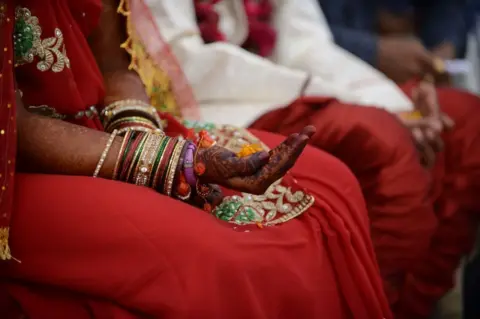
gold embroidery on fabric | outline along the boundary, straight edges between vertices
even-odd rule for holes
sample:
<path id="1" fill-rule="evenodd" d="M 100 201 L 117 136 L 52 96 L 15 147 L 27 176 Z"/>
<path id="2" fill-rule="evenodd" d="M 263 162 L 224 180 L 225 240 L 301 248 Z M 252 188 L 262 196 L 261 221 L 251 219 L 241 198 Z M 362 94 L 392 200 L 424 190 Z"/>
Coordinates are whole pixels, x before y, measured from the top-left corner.
<path id="1" fill-rule="evenodd" d="M 242 196 L 234 196 L 226 197 L 216 210 L 215 213 L 217 217 L 238 224 L 255 224 L 260 223 L 266 226 L 270 226 L 286 222 L 300 215 L 308 209 L 314 202 L 314 197 L 301 191 L 292 192 L 291 188 L 281 185 L 281 179 L 270 186 L 267 190 L 264 195 L 254 195 L 242 193 Z"/>
<path id="2" fill-rule="evenodd" d="M 291 188 L 286 186 L 282 185 L 282 178 L 269 187 L 264 195 L 255 195 L 244 193 L 240 196 L 234 196 L 226 197 L 220 205 L 216 208 L 214 214 L 219 218 L 237 224 L 255 224 L 260 223 L 267 226 L 283 223 L 300 215 L 313 205 L 315 197 L 302 191 L 297 191 L 293 192 Z M 248 130 L 226 125 L 224 126 L 214 126 L 208 123 L 206 127 L 210 127 L 210 132 L 217 142 L 217 145 L 223 146 L 236 153 L 246 144 L 260 144 L 264 150 L 269 151 L 268 147 L 252 134 Z"/>
<path id="3" fill-rule="evenodd" d="M 0 230 L 0 260 L 7 260 L 12 259 L 11 253 L 10 250 L 8 243 L 9 235 L 9 227 L 1 227 Z"/>
<path id="4" fill-rule="evenodd" d="M 128 39 L 121 45 L 131 57 L 131 63 L 129 68 L 136 71 L 139 75 L 145 87 L 151 103 L 155 107 L 160 111 L 169 113 L 175 116 L 181 116 L 180 108 L 175 98 L 172 88 L 170 79 L 166 72 L 157 66 L 155 62 L 150 58 L 148 54 L 137 35 L 135 34 L 135 30 L 129 18 L 128 1 L 121 0 L 117 12 L 127 17 L 127 27 Z"/>
<path id="5" fill-rule="evenodd" d="M 64 41 L 63 34 L 60 29 L 55 28 L 53 37 L 49 37 L 41 40 L 42 30 L 39 24 L 38 18 L 32 15 L 30 11 L 26 8 L 17 7 L 15 15 L 15 31 L 14 40 L 16 60 L 16 65 L 20 65 L 33 62 L 36 56 L 40 60 L 37 64 L 37 69 L 43 72 L 50 70 L 56 73 L 63 71 L 65 67 L 70 68 L 70 61 L 67 56 Z"/>

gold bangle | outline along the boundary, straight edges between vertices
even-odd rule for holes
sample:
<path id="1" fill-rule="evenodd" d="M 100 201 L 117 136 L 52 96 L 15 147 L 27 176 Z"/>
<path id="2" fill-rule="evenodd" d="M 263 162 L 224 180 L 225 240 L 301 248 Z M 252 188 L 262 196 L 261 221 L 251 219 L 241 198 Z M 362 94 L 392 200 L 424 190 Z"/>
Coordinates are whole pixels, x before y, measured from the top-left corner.
<path id="1" fill-rule="evenodd" d="M 106 115 L 108 119 L 110 119 L 115 116 L 128 111 L 135 111 L 143 113 L 148 115 L 154 117 L 154 114 L 157 113 L 155 108 L 152 106 L 147 106 L 149 107 L 144 106 L 134 105 L 127 105 L 129 106 L 124 106 L 113 109 L 105 112 L 105 117 Z"/>
<path id="2" fill-rule="evenodd" d="M 110 136 L 110 137 L 107 142 L 106 146 L 102 154 L 94 172 L 93 177 L 96 178 L 97 178 L 100 171 L 108 154 L 111 147 L 116 136 L 118 132 L 117 130 L 114 130 Z"/>
<path id="3" fill-rule="evenodd" d="M 139 157 L 134 170 L 132 179 L 134 184 L 139 185 L 138 183 L 139 179 L 138 180 L 139 173 L 141 168 L 144 169 L 147 169 L 142 166 L 142 164 L 147 153 L 151 146 L 152 142 L 152 135 L 148 134 L 141 153 L 140 152 Z"/>
<path id="4" fill-rule="evenodd" d="M 105 110 L 110 110 L 117 107 L 129 105 L 137 105 L 150 106 L 149 104 L 141 100 L 135 99 L 127 99 L 123 100 L 119 100 L 111 103 L 107 105 L 104 109 Z"/>
<path id="5" fill-rule="evenodd" d="M 152 127 L 152 131 L 153 130 L 157 127 L 156 126 L 151 120 L 141 117 L 124 117 L 126 118 L 121 118 L 114 121 L 110 123 L 105 127 L 105 131 L 109 131 L 115 129 L 116 127 L 117 126 L 127 122 L 143 124 L 144 125 L 148 125 Z"/>
<path id="6" fill-rule="evenodd" d="M 132 126 L 134 127 L 129 127 L 123 128 L 118 130 L 118 135 L 121 135 L 126 132 L 130 130 L 132 131 L 139 132 L 152 133 L 160 135 L 165 135 L 163 131 L 159 129 L 154 129 L 154 130 L 143 127 L 138 126 Z"/>
<path id="7" fill-rule="evenodd" d="M 104 112 L 102 122 L 105 127 L 109 126 L 111 121 L 116 117 L 117 117 L 123 113 L 128 112 L 137 112 L 143 115 L 143 117 L 150 119 L 159 127 L 161 126 L 161 122 L 156 110 L 152 107 L 146 108 L 148 107 L 132 105 L 134 106 L 127 106 L 116 109 L 109 111 Z M 152 109 L 149 113 L 148 109 Z"/>
<path id="8" fill-rule="evenodd" d="M 165 142 L 165 146 L 163 148 L 162 153 L 158 161 L 158 165 L 156 170 L 154 173 L 152 184 L 152 188 L 156 190 L 159 178 L 163 175 L 163 171 L 162 166 L 163 160 L 165 156 L 167 148 L 168 148 L 168 144 L 171 143 L 171 138 L 167 137 L 163 137 L 168 140 Z"/>
<path id="9" fill-rule="evenodd" d="M 147 133 L 146 135 L 142 137 L 142 139 L 139 143 L 136 150 L 135 151 L 132 158 L 132 161 L 128 170 L 126 177 L 126 182 L 129 182 L 132 177 L 132 171 L 134 170 L 136 162 L 137 157 L 141 154 L 138 153 L 141 151 L 143 151 L 145 142 L 149 135 Z"/>
<path id="10" fill-rule="evenodd" d="M 116 101 L 108 105 L 102 110 L 101 115 L 103 119 L 104 126 L 115 116 L 123 112 L 130 111 L 134 111 L 144 113 L 150 116 L 158 127 L 162 129 L 162 123 L 157 111 L 155 107 L 143 101 L 135 99 L 128 99 Z"/>
<path id="11" fill-rule="evenodd" d="M 152 184 L 151 181 L 155 178 L 155 174 L 158 169 L 158 165 L 155 171 L 154 172 L 155 165 L 158 155 L 161 150 L 163 145 L 166 138 L 165 135 L 155 134 L 154 134 L 156 138 L 155 141 L 154 145 L 147 157 L 148 172 L 145 174 L 145 178 L 143 184 L 143 186 L 148 186 Z M 157 164 L 160 165 L 160 162 Z"/>
<path id="12" fill-rule="evenodd" d="M 171 196 L 176 169 L 177 168 L 181 153 L 182 149 L 186 142 L 185 140 L 180 140 L 182 141 L 178 141 L 174 151 L 172 155 L 171 161 L 170 161 L 167 173 L 167 178 L 165 184 L 165 188 L 164 188 L 166 196 Z"/>
<path id="13" fill-rule="evenodd" d="M 117 174 L 121 159 L 122 159 L 124 150 L 125 150 L 127 142 L 130 137 L 130 134 L 133 132 L 130 130 L 128 130 L 123 138 L 122 144 L 115 164 L 113 173 L 112 178 L 112 180 L 116 180 L 117 178 Z M 118 131 L 117 134 L 118 136 Z"/>
<path id="14" fill-rule="evenodd" d="M 137 163 L 138 169 L 135 176 L 135 184 L 141 186 L 147 186 L 151 176 L 153 163 L 155 156 L 158 152 L 158 147 L 159 149 L 160 144 L 164 137 L 160 135 L 155 134 L 151 134 L 148 141 L 146 143 L 146 149 L 142 154 L 138 164 Z"/>

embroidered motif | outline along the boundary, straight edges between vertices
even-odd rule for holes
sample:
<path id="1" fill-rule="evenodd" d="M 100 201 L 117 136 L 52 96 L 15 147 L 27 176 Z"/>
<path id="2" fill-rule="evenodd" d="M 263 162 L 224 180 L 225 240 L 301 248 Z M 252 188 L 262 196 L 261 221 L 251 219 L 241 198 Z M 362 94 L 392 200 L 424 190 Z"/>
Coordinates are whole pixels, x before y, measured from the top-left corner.
<path id="1" fill-rule="evenodd" d="M 303 213 L 313 204 L 314 200 L 312 196 L 300 191 L 292 192 L 290 187 L 281 186 L 281 179 L 270 186 L 267 190 L 264 195 L 254 195 L 242 193 L 242 196 L 236 196 L 225 197 L 221 204 L 214 209 L 214 214 L 217 218 L 237 224 L 261 224 L 267 226 L 283 223 L 296 217 Z"/>
<path id="2" fill-rule="evenodd" d="M 16 65 L 20 65 L 33 62 L 36 56 L 40 60 L 37 64 L 37 68 L 43 72 L 50 70 L 56 73 L 63 71 L 65 67 L 70 68 L 70 61 L 66 54 L 63 35 L 60 29 L 56 28 L 54 31 L 54 36 L 41 40 L 42 31 L 37 17 L 33 16 L 29 9 L 18 7 L 15 13 L 15 24 L 14 41 Z"/>
<path id="3" fill-rule="evenodd" d="M 214 209 L 213 214 L 218 218 L 238 225 L 255 224 L 261 224 L 267 226 L 283 223 L 300 215 L 306 211 L 314 202 L 314 197 L 302 191 L 292 191 L 291 187 L 282 185 L 282 178 L 269 187 L 264 195 L 255 195 L 244 193 L 240 195 L 229 196 L 224 198 L 221 204 Z M 218 126 L 212 123 L 206 123 L 187 121 L 183 121 L 184 125 L 197 131 L 203 130 L 207 130 L 216 141 L 218 145 L 225 147 L 236 153 L 242 149 L 242 147 L 248 144 L 257 144 L 267 151 L 270 149 L 247 130 L 226 125 Z"/>

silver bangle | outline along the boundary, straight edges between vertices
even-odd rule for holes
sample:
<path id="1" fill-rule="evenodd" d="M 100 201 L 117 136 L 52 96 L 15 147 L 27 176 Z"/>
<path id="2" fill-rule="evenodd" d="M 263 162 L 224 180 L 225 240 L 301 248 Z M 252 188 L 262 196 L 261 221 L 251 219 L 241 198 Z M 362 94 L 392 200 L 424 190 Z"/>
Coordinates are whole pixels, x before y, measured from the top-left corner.
<path id="1" fill-rule="evenodd" d="M 102 154 L 94 172 L 93 177 L 96 178 L 97 178 L 100 171 L 103 166 L 105 160 L 107 156 L 115 138 L 117 136 L 118 130 L 114 130 L 111 134 L 109 139 L 108 140 L 105 148 Z"/>

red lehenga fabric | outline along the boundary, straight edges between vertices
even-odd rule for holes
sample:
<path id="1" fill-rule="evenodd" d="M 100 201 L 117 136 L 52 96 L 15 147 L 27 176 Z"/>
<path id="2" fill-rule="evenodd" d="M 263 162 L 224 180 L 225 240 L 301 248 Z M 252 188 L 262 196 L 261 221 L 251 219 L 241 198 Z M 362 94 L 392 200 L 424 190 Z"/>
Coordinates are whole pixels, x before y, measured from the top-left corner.
<path id="1" fill-rule="evenodd" d="M 453 285 L 454 274 L 462 257 L 470 253 L 478 226 L 480 203 L 477 198 L 480 191 L 480 100 L 477 96 L 451 88 L 438 88 L 437 93 L 441 107 L 456 123 L 455 128 L 443 135 L 446 150 L 439 154 L 434 168 L 428 171 L 422 167 L 409 133 L 394 116 L 378 108 L 348 105 L 332 99 L 309 97 L 302 98 L 285 107 L 266 114 L 257 120 L 251 127 L 281 134 L 289 134 L 308 124 L 316 126 L 318 132 L 312 140 L 312 144 L 342 160 L 352 171 L 360 183 L 370 217 L 372 239 L 388 298 L 396 313 L 396 318 L 428 318 L 435 304 Z M 412 88 L 410 84 L 404 88 L 408 94 Z"/>
<path id="2" fill-rule="evenodd" d="M 369 224 L 362 195 L 355 178 L 344 165 L 330 155 L 309 147 L 284 182 L 288 186 L 305 190 L 315 198 L 315 203 L 301 216 L 278 226 L 264 228 L 233 226 L 193 207 L 143 188 L 117 182 L 86 177 L 22 174 L 16 176 L 9 224 L 12 255 L 19 261 L 0 262 L 0 312 L 8 318 L 17 318 L 21 315 L 31 318 L 229 318 L 357 318 L 362 319 L 391 318 L 388 303 L 384 294 L 369 236 Z M 27 105 L 48 106 L 48 110 L 72 115 L 93 105 L 100 107 L 104 91 L 101 77 L 85 38 L 96 24 L 101 7 L 98 0 L 29 0 L 17 1 L 9 0 L 1 28 L 12 28 L 14 7 L 28 8 L 32 16 L 38 18 L 43 38 L 53 37 L 60 29 L 69 61 L 60 72 L 38 69 L 38 59 L 15 69 L 16 78 Z M 259 131 L 251 131 L 270 147 L 282 141 L 281 136 Z M 180 133 L 186 129 L 167 115 L 169 134 Z M 100 129 L 98 120 L 85 117 L 73 122 L 92 128 Z M 2 51 L 2 72 L 13 72 L 7 61 L 13 58 L 10 51 Z M 11 40 L 11 33 L 0 39 L 3 46 Z M 6 100 L 1 100 L 1 109 L 5 108 Z M 2 90 L 14 88 L 2 86 Z"/>

